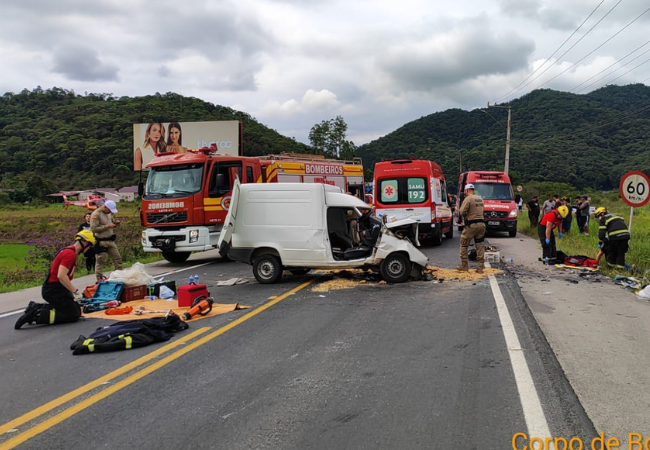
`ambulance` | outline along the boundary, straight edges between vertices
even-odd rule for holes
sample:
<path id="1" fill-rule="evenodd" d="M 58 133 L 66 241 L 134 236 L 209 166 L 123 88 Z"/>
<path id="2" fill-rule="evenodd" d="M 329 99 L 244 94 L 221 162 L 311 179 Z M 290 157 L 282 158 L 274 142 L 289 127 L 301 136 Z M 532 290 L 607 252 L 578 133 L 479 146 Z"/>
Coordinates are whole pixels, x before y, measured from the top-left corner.
<path id="1" fill-rule="evenodd" d="M 379 217 L 388 216 L 388 221 L 412 218 L 419 223 L 419 241 L 428 241 L 437 246 L 442 244 L 443 235 L 450 240 L 453 236 L 453 221 L 452 212 L 448 202 L 447 188 L 445 178 L 441 167 L 434 161 L 414 159 L 396 159 L 376 163 L 374 170 L 374 198 L 375 214 Z"/>

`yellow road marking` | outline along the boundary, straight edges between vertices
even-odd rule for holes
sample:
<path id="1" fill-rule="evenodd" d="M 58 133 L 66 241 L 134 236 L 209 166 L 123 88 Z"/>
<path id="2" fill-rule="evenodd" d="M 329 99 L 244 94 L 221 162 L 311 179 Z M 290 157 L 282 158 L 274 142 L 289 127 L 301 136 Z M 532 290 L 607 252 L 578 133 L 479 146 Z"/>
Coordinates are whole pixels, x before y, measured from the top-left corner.
<path id="1" fill-rule="evenodd" d="M 0 426 L 0 435 L 38 417 L 87 392 L 137 367 L 193 338 L 210 330 L 210 327 L 204 327 L 189 334 L 126 365 L 119 368 L 114 371 L 95 380 L 41 406 L 15 419 Z"/>
<path id="2" fill-rule="evenodd" d="M 177 351 L 152 364 L 78 403 L 71 406 L 65 410 L 8 440 L 0 445 L 0 450 L 9 450 L 32 438 L 89 407 L 112 394 L 130 385 L 149 374 L 208 342 L 267 309 L 293 294 L 313 283 L 317 279 L 314 278 L 269 302 L 213 332 L 197 340 Z M 28 413 L 15 421 L 32 414 Z M 59 398 L 61 399 L 72 394 L 71 393 Z M 97 383 L 103 377 L 90 384 Z M 34 417 L 43 414 L 44 411 Z M 13 420 L 4 426 L 14 422 Z"/>

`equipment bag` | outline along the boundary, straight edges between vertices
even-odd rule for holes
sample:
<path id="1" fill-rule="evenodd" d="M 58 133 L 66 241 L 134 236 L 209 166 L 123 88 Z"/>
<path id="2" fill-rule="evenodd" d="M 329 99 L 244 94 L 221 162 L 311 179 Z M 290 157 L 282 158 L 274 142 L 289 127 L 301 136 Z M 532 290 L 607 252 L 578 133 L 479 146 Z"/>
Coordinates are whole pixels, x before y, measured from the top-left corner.
<path id="1" fill-rule="evenodd" d="M 579 267 L 577 266 L 592 268 L 598 268 L 598 262 L 594 259 L 587 256 L 581 255 L 575 255 L 573 256 L 567 256 L 564 261 L 564 265 L 574 266 Z"/>
<path id="2" fill-rule="evenodd" d="M 159 317 L 118 322 L 108 326 L 98 328 L 87 338 L 81 335 L 70 347 L 74 355 L 86 354 L 96 352 L 104 352 L 136 348 L 148 345 L 155 342 L 168 341 L 175 332 L 187 329 L 189 325 L 181 320 L 179 316 L 173 314 L 165 317 Z"/>

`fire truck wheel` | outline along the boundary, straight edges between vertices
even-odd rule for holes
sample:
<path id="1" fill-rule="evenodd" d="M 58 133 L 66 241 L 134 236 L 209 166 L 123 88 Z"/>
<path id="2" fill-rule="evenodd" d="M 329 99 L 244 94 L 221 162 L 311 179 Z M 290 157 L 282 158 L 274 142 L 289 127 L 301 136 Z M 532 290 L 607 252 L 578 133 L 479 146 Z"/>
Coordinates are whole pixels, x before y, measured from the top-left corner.
<path id="1" fill-rule="evenodd" d="M 188 259 L 191 254 L 191 252 L 162 252 L 162 254 L 163 258 L 169 262 L 174 263 L 180 263 L 184 262 Z"/>
<path id="2" fill-rule="evenodd" d="M 392 253 L 380 263 L 380 276 L 388 283 L 399 283 L 404 282 L 409 278 L 412 266 L 412 265 L 408 257 L 400 253 Z"/>
<path id="3" fill-rule="evenodd" d="M 269 284 L 276 283 L 281 278 L 283 270 L 280 260 L 277 256 L 270 254 L 267 254 L 256 257 L 253 263 L 253 273 L 258 282 L 262 284 Z"/>

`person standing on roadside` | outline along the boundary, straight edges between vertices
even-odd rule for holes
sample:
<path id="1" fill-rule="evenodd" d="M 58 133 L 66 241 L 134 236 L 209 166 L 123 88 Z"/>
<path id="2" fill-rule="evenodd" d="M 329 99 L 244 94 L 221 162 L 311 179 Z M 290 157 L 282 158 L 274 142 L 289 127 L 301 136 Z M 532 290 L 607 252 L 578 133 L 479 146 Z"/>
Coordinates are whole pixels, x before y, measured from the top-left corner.
<path id="1" fill-rule="evenodd" d="M 557 255 L 555 237 L 553 231 L 556 227 L 558 230 L 558 235 L 559 239 L 562 239 L 563 235 L 562 223 L 568 214 L 568 207 L 563 205 L 544 215 L 537 227 L 539 237 L 543 252 L 542 258 L 545 260 L 554 260 Z"/>
<path id="2" fill-rule="evenodd" d="M 95 270 L 95 252 L 92 247 L 84 252 L 84 256 L 87 273 L 89 274 Z M 86 212 L 85 217 L 84 216 L 85 221 L 78 226 L 78 231 L 86 230 L 90 230 L 91 227 L 90 222 L 91 212 Z"/>
<path id="3" fill-rule="evenodd" d="M 95 234 L 97 241 L 95 272 L 97 282 L 105 278 L 103 272 L 104 266 L 107 256 L 112 260 L 115 270 L 122 270 L 122 259 L 119 251 L 115 243 L 116 236 L 113 229 L 121 224 L 121 220 L 114 220 L 112 215 L 118 212 L 114 201 L 108 200 L 91 214 L 91 231 Z"/>
<path id="4" fill-rule="evenodd" d="M 78 255 L 91 249 L 97 242 L 91 230 L 81 230 L 75 236 L 75 243 L 64 248 L 56 255 L 49 269 L 42 287 L 42 297 L 48 304 L 41 304 L 30 301 L 22 316 L 17 321 L 14 328 L 18 331 L 24 324 L 33 324 L 48 325 L 75 322 L 79 320 L 82 312 L 77 302 L 82 296 L 78 289 L 72 284 Z"/>
<path id="5" fill-rule="evenodd" d="M 530 201 L 526 203 L 526 206 L 528 211 L 528 215 L 531 227 L 536 227 L 539 221 L 540 209 L 538 200 L 539 198 L 536 194 Z"/>
<path id="6" fill-rule="evenodd" d="M 543 209 L 543 213 L 546 214 L 552 211 L 555 207 L 555 202 L 554 198 L 551 194 L 543 204 L 542 209 Z"/>
<path id="7" fill-rule="evenodd" d="M 579 207 L 581 204 L 580 197 L 576 196 L 574 200 L 574 204 L 572 206 L 572 210 L 574 215 L 575 215 L 578 228 L 579 232 L 583 234 L 584 228 L 584 223 Z"/>
<path id="8" fill-rule="evenodd" d="M 578 208 L 582 219 L 582 232 L 584 232 L 585 236 L 589 236 L 589 225 L 590 205 L 589 200 L 587 195 L 583 195 L 581 204 Z"/>
<path id="9" fill-rule="evenodd" d="M 459 214 L 463 219 L 464 226 L 460 240 L 460 255 L 461 265 L 455 268 L 456 271 L 469 271 L 468 258 L 468 249 L 472 239 L 474 239 L 477 255 L 477 273 L 483 273 L 484 269 L 484 254 L 485 252 L 484 239 L 486 227 L 484 220 L 484 203 L 482 198 L 475 194 L 475 189 L 473 184 L 469 183 L 464 187 L 465 197 L 459 210 Z"/>

